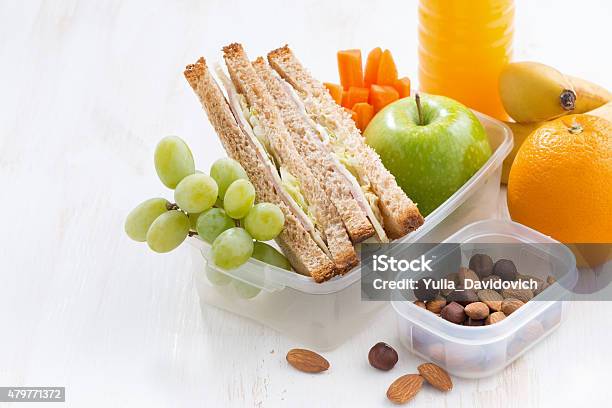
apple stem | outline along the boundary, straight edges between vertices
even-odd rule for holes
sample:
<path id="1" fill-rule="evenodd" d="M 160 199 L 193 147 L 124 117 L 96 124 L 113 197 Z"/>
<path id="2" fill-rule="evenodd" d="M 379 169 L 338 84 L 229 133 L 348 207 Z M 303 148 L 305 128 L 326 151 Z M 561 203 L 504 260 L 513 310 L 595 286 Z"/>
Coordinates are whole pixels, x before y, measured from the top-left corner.
<path id="1" fill-rule="evenodd" d="M 423 125 L 422 109 L 421 108 L 420 97 L 418 93 L 416 93 L 415 96 L 415 100 L 417 109 L 418 117 L 418 125 L 421 126 Z"/>

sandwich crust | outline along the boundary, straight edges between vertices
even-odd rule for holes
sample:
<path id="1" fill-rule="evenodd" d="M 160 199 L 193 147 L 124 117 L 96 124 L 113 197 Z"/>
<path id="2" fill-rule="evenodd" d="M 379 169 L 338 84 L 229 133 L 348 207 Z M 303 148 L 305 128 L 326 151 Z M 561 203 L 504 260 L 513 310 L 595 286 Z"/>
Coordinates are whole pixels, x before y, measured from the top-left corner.
<path id="1" fill-rule="evenodd" d="M 296 271 L 302 274 L 313 277 L 316 282 L 321 282 L 333 277 L 334 265 L 314 241 L 278 193 L 266 166 L 261 162 L 253 145 L 249 138 L 238 125 L 222 92 L 208 70 L 204 59 L 200 58 L 195 64 L 191 64 L 186 67 L 184 74 L 187 80 L 200 100 L 209 119 L 229 156 L 239 162 L 245 169 L 256 190 L 256 198 L 258 202 L 264 201 L 273 203 L 279 206 L 285 217 L 285 226 L 276 240 Z"/>
<path id="2" fill-rule="evenodd" d="M 307 165 L 300 156 L 284 123 L 283 119 L 271 94 L 251 63 L 243 49 L 239 44 L 232 44 L 224 48 L 224 56 L 228 70 L 234 84 L 246 98 L 251 108 L 257 112 L 261 126 L 272 149 L 277 153 L 274 157 L 278 164 L 299 180 L 302 192 L 309 204 L 318 225 L 326 238 L 330 255 L 336 267 L 335 273 L 345 273 L 358 263 L 358 258 L 336 210 Z"/>
<path id="3" fill-rule="evenodd" d="M 418 228 L 424 221 L 415 203 L 412 202 L 398 185 L 394 177 L 383 165 L 378 154 L 365 143 L 349 114 L 332 99 L 329 93 L 321 83 L 312 77 L 292 53 L 287 45 L 268 53 L 268 60 L 273 69 L 297 90 L 309 114 L 322 125 L 330 129 L 342 141 L 347 152 L 357 160 L 359 164 L 356 168 L 359 178 L 366 181 L 379 199 L 378 206 L 382 214 L 384 228 L 390 238 L 396 239 Z"/>

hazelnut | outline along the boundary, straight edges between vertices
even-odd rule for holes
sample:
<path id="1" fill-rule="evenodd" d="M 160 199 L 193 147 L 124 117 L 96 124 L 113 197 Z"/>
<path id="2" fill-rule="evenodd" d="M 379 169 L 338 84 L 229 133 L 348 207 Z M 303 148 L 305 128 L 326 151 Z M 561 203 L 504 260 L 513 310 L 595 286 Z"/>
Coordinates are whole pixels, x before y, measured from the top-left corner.
<path id="1" fill-rule="evenodd" d="M 416 287 L 413 291 L 415 297 L 419 300 L 426 301 L 435 299 L 439 292 L 439 290 L 433 288 L 430 282 L 429 288 L 425 283 L 426 278 L 432 282 L 434 281 L 427 277 L 423 278 L 416 282 Z"/>
<path id="2" fill-rule="evenodd" d="M 493 262 L 490 256 L 483 254 L 475 254 L 470 258 L 469 265 L 469 269 L 473 270 L 480 278 L 483 278 L 491 275 L 493 270 Z"/>
<path id="3" fill-rule="evenodd" d="M 449 274 L 445 277 L 440 280 L 442 284 L 443 289 L 440 290 L 440 294 L 445 297 L 449 295 L 453 290 L 453 289 L 448 288 L 451 287 L 451 283 L 449 282 L 453 282 L 455 289 L 459 284 L 459 277 L 458 273 L 452 273 L 450 274 Z"/>
<path id="4" fill-rule="evenodd" d="M 450 293 L 447 297 L 447 302 L 456 302 L 463 306 L 465 306 L 471 303 L 479 301 L 476 290 L 470 289 L 459 289 Z"/>
<path id="5" fill-rule="evenodd" d="M 458 324 L 463 323 L 466 317 L 463 306 L 456 302 L 452 302 L 444 307 L 441 312 L 441 317 L 448 321 Z"/>
<path id="6" fill-rule="evenodd" d="M 369 352 L 368 357 L 369 363 L 374 367 L 381 370 L 386 371 L 392 369 L 398 360 L 398 355 L 396 351 L 389 345 L 383 342 L 379 342 L 372 347 Z"/>
<path id="7" fill-rule="evenodd" d="M 505 259 L 501 259 L 494 263 L 493 270 L 493 274 L 500 276 L 502 280 L 507 281 L 511 281 L 516 279 L 517 275 L 517 269 L 515 265 L 511 260 Z"/>
<path id="8" fill-rule="evenodd" d="M 467 326 L 482 326 L 485 324 L 485 320 L 477 320 L 470 318 L 469 318 L 465 321 L 464 325 Z"/>

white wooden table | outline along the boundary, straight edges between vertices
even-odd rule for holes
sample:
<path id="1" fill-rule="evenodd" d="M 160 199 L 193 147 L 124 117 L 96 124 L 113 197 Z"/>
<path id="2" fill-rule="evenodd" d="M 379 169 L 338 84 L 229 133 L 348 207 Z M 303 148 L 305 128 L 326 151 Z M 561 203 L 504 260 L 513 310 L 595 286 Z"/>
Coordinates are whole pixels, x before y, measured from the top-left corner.
<path id="1" fill-rule="evenodd" d="M 373 326 L 327 355 L 333 369 L 319 376 L 308 376 L 288 368 L 283 355 L 297 344 L 258 324 L 213 308 L 200 309 L 186 248 L 166 255 L 152 254 L 144 245 L 131 242 L 123 233 L 123 218 L 136 203 L 155 195 L 171 196 L 154 175 L 152 153 L 157 140 L 168 134 L 179 134 L 192 146 L 198 167 L 206 171 L 213 160 L 224 154 L 193 93 L 182 77 L 182 68 L 202 54 L 210 59 L 219 58 L 219 47 L 233 41 L 243 42 L 252 57 L 288 42 L 320 79 L 336 80 L 335 50 L 357 46 L 365 51 L 379 45 L 393 50 L 402 73 L 416 78 L 416 1 L 338 1 L 270 2 L 209 0 L 154 1 L 2 0 L 0 6 L 0 182 L 2 186 L 0 252 L 0 386 L 66 386 L 68 407 L 320 406 L 385 406 L 385 389 L 396 376 L 413 370 L 420 361 L 401 348 L 399 365 L 389 373 L 372 372 L 365 355 L 372 344 L 383 339 L 399 348 L 393 314 L 387 309 Z M 611 333 L 612 305 L 605 303 L 572 304 L 568 320 L 556 333 L 500 374 L 481 381 L 456 380 L 454 392 L 444 395 L 426 388 L 413 403 L 422 406 L 502 407 L 608 405 Z M 612 38 L 609 3 L 590 0 L 544 0 L 536 2 L 520 0 L 517 8 L 516 58 L 536 59 L 612 87 L 612 61 L 604 39 Z"/>

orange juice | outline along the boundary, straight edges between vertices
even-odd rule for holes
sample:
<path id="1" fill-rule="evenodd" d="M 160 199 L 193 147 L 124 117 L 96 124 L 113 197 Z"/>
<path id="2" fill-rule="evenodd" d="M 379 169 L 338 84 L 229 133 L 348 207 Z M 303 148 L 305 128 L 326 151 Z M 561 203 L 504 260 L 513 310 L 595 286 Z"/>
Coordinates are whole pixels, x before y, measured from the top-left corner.
<path id="1" fill-rule="evenodd" d="M 514 8 L 513 0 L 419 0 L 419 74 L 420 90 L 427 93 L 447 96 L 457 100 L 472 108 L 502 120 L 509 118 L 503 108 L 498 91 L 498 78 L 501 68 L 510 61 L 512 51 Z"/>

